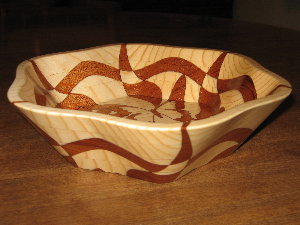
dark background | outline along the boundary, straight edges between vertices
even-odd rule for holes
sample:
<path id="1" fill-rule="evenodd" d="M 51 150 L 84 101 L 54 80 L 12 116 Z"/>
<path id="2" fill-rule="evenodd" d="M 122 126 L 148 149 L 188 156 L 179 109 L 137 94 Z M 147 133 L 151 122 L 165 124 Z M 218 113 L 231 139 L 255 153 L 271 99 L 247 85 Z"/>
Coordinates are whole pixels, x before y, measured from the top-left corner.
<path id="1" fill-rule="evenodd" d="M 4 30 L 28 27 L 59 25 L 75 25 L 82 24 L 86 25 L 106 23 L 107 15 L 114 15 L 127 12 L 156 13 L 196 14 L 202 16 L 203 20 L 208 20 L 212 17 L 228 18 L 266 24 L 293 29 L 300 30 L 300 1 L 296 0 L 172 0 L 146 0 L 144 1 L 138 0 L 46 0 L 0 0 L 1 30 L 3 34 Z"/>
<path id="2" fill-rule="evenodd" d="M 0 0 L 0 54 L 5 60 L 0 62 L 0 66 L 4 71 L 0 75 L 1 80 L 11 74 L 11 81 L 14 76 L 13 72 L 18 64 L 24 60 L 40 55 L 90 47 L 113 43 L 138 43 L 142 42 L 208 48 L 222 49 L 241 53 L 255 58 L 259 61 L 264 60 L 265 56 L 253 54 L 260 48 L 265 52 L 275 50 L 271 42 L 278 41 L 283 49 L 286 44 L 293 44 L 296 48 L 299 44 L 299 39 L 289 38 L 289 34 L 295 34 L 300 28 L 300 0 L 294 0 L 172 0 L 68 0 Z M 284 50 L 276 61 L 278 64 L 283 63 L 283 58 L 288 60 L 289 53 Z M 268 54 L 269 58 L 273 58 L 273 54 Z M 7 64 L 8 60 L 12 64 Z"/>

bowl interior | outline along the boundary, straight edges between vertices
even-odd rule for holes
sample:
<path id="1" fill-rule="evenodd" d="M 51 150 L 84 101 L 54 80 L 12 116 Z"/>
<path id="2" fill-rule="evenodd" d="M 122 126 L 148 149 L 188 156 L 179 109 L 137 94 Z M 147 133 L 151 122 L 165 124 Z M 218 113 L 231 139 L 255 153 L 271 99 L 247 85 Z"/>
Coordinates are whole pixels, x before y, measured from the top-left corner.
<path id="1" fill-rule="evenodd" d="M 38 57 L 27 61 L 22 67 L 22 71 L 25 83 L 20 90 L 19 95 L 23 100 L 36 104 L 49 107 L 96 112 L 129 119 L 151 122 L 162 123 L 184 122 L 203 119 L 219 113 L 246 102 L 264 97 L 273 93 L 275 89 L 284 83 L 283 79 L 264 68 L 254 61 L 242 55 L 216 50 L 187 48 L 145 44 L 124 44 L 120 45 L 112 45 L 83 50 Z"/>

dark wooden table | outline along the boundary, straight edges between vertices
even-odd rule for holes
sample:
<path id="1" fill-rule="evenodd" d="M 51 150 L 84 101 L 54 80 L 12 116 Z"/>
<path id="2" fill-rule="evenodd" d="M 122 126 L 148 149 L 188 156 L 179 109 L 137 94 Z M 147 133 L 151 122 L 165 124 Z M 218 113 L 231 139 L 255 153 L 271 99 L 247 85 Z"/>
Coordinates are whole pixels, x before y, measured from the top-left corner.
<path id="1" fill-rule="evenodd" d="M 0 224 L 160 224 L 300 224 L 300 134 L 299 130 L 300 120 L 299 100 L 300 88 L 300 32 L 255 24 L 251 24 L 228 20 L 210 19 L 193 16 L 158 14 L 121 13 L 99 25 L 55 25 L 14 29 L 8 24 L 2 30 L 0 48 L 0 96 L 1 100 L 0 113 Z M 224 49 L 245 54 L 261 62 L 264 66 L 286 78 L 293 86 L 293 93 L 256 131 L 246 143 L 232 156 L 212 163 L 194 171 L 175 182 L 166 184 L 155 184 L 119 175 L 78 169 L 69 164 L 53 150 L 51 146 L 27 123 L 6 99 L 6 92 L 14 77 L 17 64 L 36 55 L 83 48 L 118 42 L 148 42 L 175 45 Z"/>

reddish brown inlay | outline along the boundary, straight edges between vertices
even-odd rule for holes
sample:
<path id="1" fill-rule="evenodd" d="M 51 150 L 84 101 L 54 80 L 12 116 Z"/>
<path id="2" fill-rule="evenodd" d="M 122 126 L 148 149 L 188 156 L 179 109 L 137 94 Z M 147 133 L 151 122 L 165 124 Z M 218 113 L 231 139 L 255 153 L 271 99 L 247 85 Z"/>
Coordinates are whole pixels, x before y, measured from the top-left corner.
<path id="1" fill-rule="evenodd" d="M 70 163 L 74 166 L 77 167 L 78 167 L 76 162 L 75 161 L 72 156 L 65 156 L 64 158 Z"/>
<path id="2" fill-rule="evenodd" d="M 215 161 L 219 159 L 224 158 L 231 155 L 231 154 L 235 152 L 235 151 L 238 147 L 238 145 L 233 145 L 235 146 L 230 147 L 224 151 L 217 155 L 212 159 L 211 158 L 210 162 Z"/>
<path id="3" fill-rule="evenodd" d="M 186 79 L 184 75 L 182 75 L 177 81 L 174 86 L 169 97 L 169 100 L 174 101 L 184 102 L 185 93 L 186 89 Z"/>
<path id="4" fill-rule="evenodd" d="M 37 65 L 34 60 L 29 60 L 31 63 L 39 79 L 44 86 L 47 90 L 51 90 L 55 89 L 53 87 L 48 81 L 40 70 L 38 66 Z"/>
<path id="5" fill-rule="evenodd" d="M 156 172 L 161 170 L 167 167 L 167 165 L 160 165 L 152 163 L 149 162 L 133 154 L 125 149 L 118 146 L 103 139 L 97 138 L 89 138 L 91 139 L 86 139 L 73 142 L 62 146 L 71 156 L 84 152 L 91 150 L 97 149 L 101 149 L 110 151 L 115 153 L 127 159 L 145 169 L 152 172 Z"/>
<path id="6" fill-rule="evenodd" d="M 185 104 L 184 100 L 186 88 L 186 78 L 183 74 L 177 81 L 174 86 L 171 92 L 169 99 L 169 101 L 175 101 L 175 111 L 179 112 L 181 115 L 181 117 L 176 119 L 178 121 L 189 124 L 188 123 L 192 120 L 192 118 L 190 114 L 191 113 L 186 110 L 185 109 Z"/>
<path id="7" fill-rule="evenodd" d="M 194 81 L 200 85 L 202 85 L 203 80 L 205 76 L 205 72 L 192 63 L 184 59 L 176 57 L 167 57 L 169 58 L 162 59 L 156 62 L 141 69 L 133 71 L 135 72 L 135 73 L 140 79 L 145 80 L 157 74 L 164 72 L 170 71 L 182 73 L 184 75 L 189 77 L 194 80 Z"/>
<path id="8" fill-rule="evenodd" d="M 66 109 L 83 110 L 90 110 L 92 107 L 96 105 L 96 104 L 92 99 L 85 95 L 79 94 L 69 94 L 63 101 L 57 104 L 57 107 L 60 108 Z"/>
<path id="9" fill-rule="evenodd" d="M 218 79 L 217 86 L 219 92 L 222 93 L 231 90 L 239 90 L 242 95 L 245 102 L 248 101 L 253 100 L 257 98 L 257 95 L 255 87 L 253 82 L 251 78 L 247 75 L 245 75 L 235 78 L 226 80 Z"/>
<path id="10" fill-rule="evenodd" d="M 137 97 L 150 102 L 155 105 L 157 105 L 161 103 L 162 99 L 162 94 L 161 90 L 158 86 L 153 83 L 146 81 L 142 81 L 142 82 L 135 84 L 128 84 L 124 83 L 124 87 L 127 94 L 129 96 Z"/>
<path id="11" fill-rule="evenodd" d="M 181 128 L 182 140 L 182 144 L 181 149 L 176 157 L 172 162 L 171 165 L 183 162 L 190 159 L 190 158 L 192 154 L 192 147 L 190 139 L 188 134 L 187 129 L 186 129 L 190 122 L 186 122 L 185 124 L 184 122 Z"/>
<path id="12" fill-rule="evenodd" d="M 220 110 L 220 103 L 221 103 L 219 94 L 209 92 L 205 89 L 202 87 L 201 87 L 199 95 L 199 105 L 201 106 L 205 105 L 209 107 L 213 115 L 219 112 Z M 207 107 L 206 109 L 208 109 Z"/>
<path id="13" fill-rule="evenodd" d="M 110 104 L 107 104 L 103 105 L 96 105 L 91 108 L 92 111 L 95 111 L 99 113 L 108 114 L 113 114 L 115 116 L 120 117 L 124 117 L 129 118 L 129 117 L 132 113 L 125 109 L 123 108 L 125 107 L 129 107 L 126 105 Z M 134 119 L 133 117 L 132 119 Z"/>
<path id="14" fill-rule="evenodd" d="M 210 68 L 208 72 L 206 73 L 215 78 L 217 78 L 219 77 L 219 73 L 224 60 L 227 54 L 227 52 L 223 52 L 216 60 Z"/>
<path id="15" fill-rule="evenodd" d="M 196 119 L 199 120 L 207 118 L 211 116 L 219 113 L 224 111 L 224 108 L 223 107 L 218 109 L 219 108 L 213 108 L 205 104 L 200 103 L 199 105 L 201 110 L 200 113 L 199 113 L 196 115 Z"/>
<path id="16" fill-rule="evenodd" d="M 119 69 L 121 70 L 128 71 L 132 71 L 132 69 L 128 58 L 126 44 L 121 44 L 119 59 Z"/>
<path id="17" fill-rule="evenodd" d="M 39 94 L 36 89 L 34 89 L 34 93 L 36 102 L 38 105 L 45 106 L 46 104 L 46 99 L 45 95 Z"/>
<path id="18" fill-rule="evenodd" d="M 176 101 L 175 104 L 176 109 L 174 109 L 182 115 L 181 118 L 175 119 L 182 122 L 189 122 L 191 119 L 190 113 L 183 109 L 185 108 L 184 101 L 185 94 L 186 88 L 186 79 L 184 75 L 182 75 L 177 81 L 174 86 L 169 97 L 169 101 Z"/>
<path id="19" fill-rule="evenodd" d="M 115 68 L 105 64 L 93 61 L 85 61 L 81 62 L 68 73 L 64 78 L 55 88 L 57 91 L 66 94 L 70 93 L 75 86 L 81 81 L 86 78 L 93 75 L 98 75 L 103 76 L 114 79 L 114 80 L 121 81 L 120 72 L 119 70 Z"/>
<path id="20" fill-rule="evenodd" d="M 290 86 L 279 84 L 281 85 L 279 85 L 271 91 L 268 95 L 270 95 L 274 93 L 277 89 L 283 87 L 291 89 L 291 87 Z"/>
<path id="21" fill-rule="evenodd" d="M 134 118 L 142 113 L 131 113 L 131 114 L 126 117 L 126 118 L 134 120 L 137 118 Z M 153 122 L 154 122 L 154 121 L 153 120 Z"/>
<path id="22" fill-rule="evenodd" d="M 198 154 L 191 158 L 188 164 L 192 163 L 193 162 L 199 158 L 210 149 L 214 146 L 226 141 L 234 141 L 238 143 L 235 148 L 236 148 L 246 140 L 253 131 L 252 129 L 248 128 L 237 128 L 227 133 L 220 138 L 207 148 L 200 152 Z"/>
<path id="23" fill-rule="evenodd" d="M 177 102 L 175 104 L 176 108 L 175 111 L 179 112 L 181 115 L 181 117 L 179 118 L 174 119 L 180 122 L 187 123 L 188 123 L 192 120 L 194 120 L 191 116 L 190 112 L 188 110 L 184 109 L 184 102 Z"/>

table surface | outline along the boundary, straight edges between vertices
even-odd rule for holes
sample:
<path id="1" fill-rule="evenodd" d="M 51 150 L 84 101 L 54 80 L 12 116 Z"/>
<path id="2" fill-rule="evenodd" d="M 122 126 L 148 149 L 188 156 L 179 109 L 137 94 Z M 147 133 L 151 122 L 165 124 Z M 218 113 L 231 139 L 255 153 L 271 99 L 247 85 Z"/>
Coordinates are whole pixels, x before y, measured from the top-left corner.
<path id="1" fill-rule="evenodd" d="M 0 98 L 1 102 L 0 113 L 0 202 L 0 224 L 166 224 L 300 224 L 300 134 L 299 130 L 300 114 L 299 106 L 300 82 L 299 70 L 300 50 L 300 32 L 268 26 L 221 19 L 211 19 L 195 16 L 159 14 L 120 13 L 114 16 L 108 16 L 107 22 L 97 25 L 88 24 L 75 25 L 57 24 L 40 27 L 25 27 L 16 30 L 11 26 L 2 26 L 0 60 Z M 244 54 L 255 59 L 267 68 L 289 80 L 293 86 L 293 93 L 254 133 L 246 143 L 233 155 L 200 168 L 174 182 L 165 184 L 155 184 L 119 175 L 79 169 L 69 164 L 60 156 L 51 147 L 8 102 L 6 97 L 7 89 L 14 79 L 16 66 L 22 61 L 37 55 L 121 42 L 141 42 L 223 49 Z"/>

